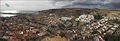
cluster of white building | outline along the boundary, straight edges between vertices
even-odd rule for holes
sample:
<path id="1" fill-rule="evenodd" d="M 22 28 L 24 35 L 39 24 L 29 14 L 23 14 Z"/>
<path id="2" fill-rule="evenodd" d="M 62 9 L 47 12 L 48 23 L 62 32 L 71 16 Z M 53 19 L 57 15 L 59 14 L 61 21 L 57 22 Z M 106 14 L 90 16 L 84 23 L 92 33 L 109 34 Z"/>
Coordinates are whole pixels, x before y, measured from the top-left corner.
<path id="1" fill-rule="evenodd" d="M 73 19 L 70 17 L 60 17 L 62 18 L 58 18 L 65 21 Z"/>
<path id="2" fill-rule="evenodd" d="M 94 16 L 92 15 L 80 15 L 82 16 L 78 16 L 80 17 L 75 19 L 77 21 L 89 23 L 90 21 L 94 20 Z"/>
<path id="3" fill-rule="evenodd" d="M 120 20 L 120 18 L 118 17 L 104 17 L 104 19 L 113 20 L 117 19 Z"/>

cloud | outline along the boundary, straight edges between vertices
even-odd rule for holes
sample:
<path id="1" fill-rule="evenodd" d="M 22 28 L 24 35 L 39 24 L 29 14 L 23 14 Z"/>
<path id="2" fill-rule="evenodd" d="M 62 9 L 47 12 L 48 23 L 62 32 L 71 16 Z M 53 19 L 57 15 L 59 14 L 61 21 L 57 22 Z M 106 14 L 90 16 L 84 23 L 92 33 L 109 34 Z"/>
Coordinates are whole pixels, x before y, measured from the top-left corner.
<path id="1" fill-rule="evenodd" d="M 120 5 L 118 4 L 120 4 L 120 0 L 0 0 L 0 4 L 1 2 L 0 7 L 0 11 L 1 9 L 4 10 L 8 10 L 9 8 L 9 10 L 13 9 L 22 10 L 43 10 L 47 9 L 60 8 L 94 8 L 107 9 L 120 9 Z M 5 4 L 6 3 L 7 3 L 11 6 L 10 7 L 6 7 Z"/>
<path id="2" fill-rule="evenodd" d="M 111 2 L 107 4 L 104 4 L 110 6 L 112 7 L 108 9 L 120 9 L 120 0 L 111 0 Z"/>
<path id="3" fill-rule="evenodd" d="M 58 2 L 64 3 L 68 3 L 66 4 L 61 4 L 62 6 L 62 8 L 94 8 L 107 9 L 120 9 L 120 5 L 118 4 L 120 4 L 120 0 L 62 0 L 62 2 L 59 0 L 54 0 L 53 4 L 57 4 Z M 59 4 L 60 4 L 61 3 L 59 3 Z"/>
<path id="4" fill-rule="evenodd" d="M 0 8 L 0 10 L 36 10 L 34 11 L 38 10 L 36 11 L 40 10 L 43 10 L 55 8 L 51 2 L 52 1 L 1 1 Z M 4 4 L 6 3 L 10 5 L 10 7 L 8 7 Z"/>

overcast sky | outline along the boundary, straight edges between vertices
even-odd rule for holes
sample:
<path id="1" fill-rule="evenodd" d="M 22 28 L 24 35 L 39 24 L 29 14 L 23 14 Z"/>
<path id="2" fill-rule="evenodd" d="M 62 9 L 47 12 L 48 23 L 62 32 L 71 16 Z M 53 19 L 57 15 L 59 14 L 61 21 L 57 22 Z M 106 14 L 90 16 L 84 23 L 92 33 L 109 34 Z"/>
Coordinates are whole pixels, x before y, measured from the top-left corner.
<path id="1" fill-rule="evenodd" d="M 43 10 L 57 8 L 94 8 L 107 9 L 120 9 L 120 5 L 118 4 L 120 4 L 120 0 L 16 0 L 18 1 L 14 0 L 0 0 L 0 10 L 38 10 L 36 11 L 41 10 Z"/>

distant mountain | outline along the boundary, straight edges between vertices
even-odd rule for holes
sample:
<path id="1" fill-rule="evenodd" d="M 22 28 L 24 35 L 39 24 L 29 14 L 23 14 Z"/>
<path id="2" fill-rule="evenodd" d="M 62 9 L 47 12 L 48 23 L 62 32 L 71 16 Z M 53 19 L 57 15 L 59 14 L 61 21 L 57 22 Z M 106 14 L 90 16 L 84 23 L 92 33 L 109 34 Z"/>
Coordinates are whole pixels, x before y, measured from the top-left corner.
<path id="1" fill-rule="evenodd" d="M 71 16 L 78 16 L 82 14 L 90 14 L 99 15 L 97 14 L 101 15 L 105 15 L 111 17 L 112 16 L 116 16 L 120 17 L 120 10 L 113 10 L 99 9 L 93 9 L 79 8 L 62 8 L 60 9 L 52 9 L 40 11 L 41 12 L 42 12 L 46 15 L 50 14 L 51 13 L 57 14 L 58 15 Z"/>

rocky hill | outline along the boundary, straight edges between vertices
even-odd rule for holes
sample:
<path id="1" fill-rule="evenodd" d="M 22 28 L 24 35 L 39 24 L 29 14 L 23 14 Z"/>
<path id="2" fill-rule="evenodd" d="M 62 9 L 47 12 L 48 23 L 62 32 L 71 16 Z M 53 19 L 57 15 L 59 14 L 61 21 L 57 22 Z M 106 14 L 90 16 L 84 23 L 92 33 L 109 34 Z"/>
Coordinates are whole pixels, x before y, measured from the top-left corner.
<path id="1" fill-rule="evenodd" d="M 41 11 L 42 12 L 46 13 L 44 14 L 48 14 L 52 13 L 57 14 L 63 16 L 61 15 L 68 16 L 78 16 L 82 14 L 88 14 L 101 15 L 105 15 L 111 17 L 113 16 L 120 17 L 120 11 L 118 10 L 112 10 L 98 9 L 92 9 L 78 8 L 64 8 L 60 9 L 53 9 Z"/>

